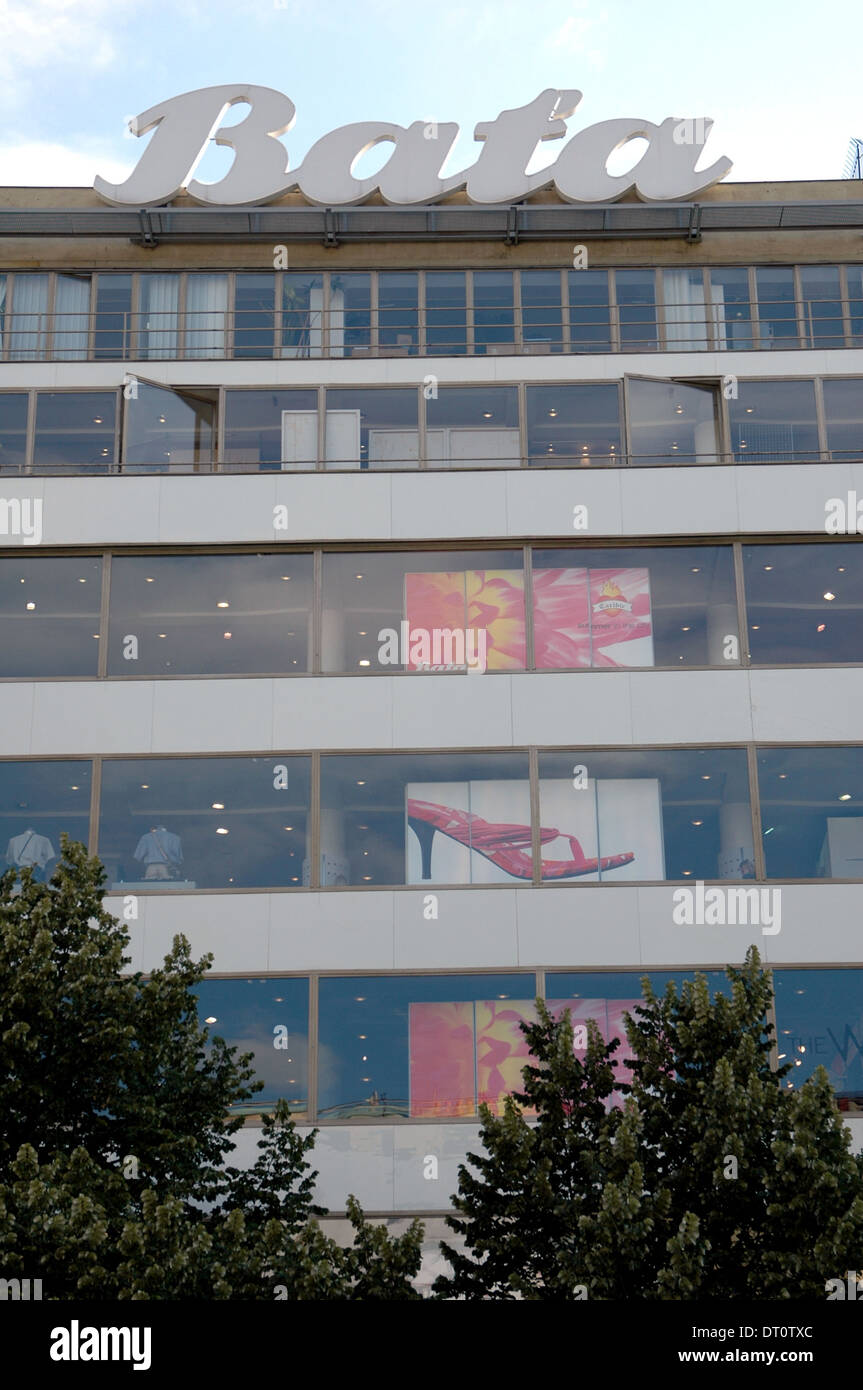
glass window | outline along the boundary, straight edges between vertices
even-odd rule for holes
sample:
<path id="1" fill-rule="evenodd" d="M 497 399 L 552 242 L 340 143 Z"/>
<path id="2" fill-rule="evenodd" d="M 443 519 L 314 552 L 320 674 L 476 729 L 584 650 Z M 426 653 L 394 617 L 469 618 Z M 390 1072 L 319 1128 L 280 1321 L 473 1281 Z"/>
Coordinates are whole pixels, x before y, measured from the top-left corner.
<path id="1" fill-rule="evenodd" d="M 515 332 L 513 288 L 513 276 L 511 272 L 497 271 L 476 271 L 473 276 L 474 310 L 474 334 L 475 352 L 480 353 L 500 352 L 509 353 L 514 352 Z"/>
<path id="2" fill-rule="evenodd" d="M 228 302 L 228 278 L 226 274 L 215 272 L 188 274 L 186 281 L 185 327 L 185 356 L 194 359 L 224 357 Z"/>
<path id="3" fill-rule="evenodd" d="M 732 551 L 730 547 L 665 547 L 534 550 L 532 583 L 535 666 L 538 670 L 631 667 L 727 666 L 740 662 Z"/>
<path id="4" fill-rule="evenodd" d="M 619 393 L 617 385 L 601 383 L 551 386 L 528 386 L 526 391 L 528 448 L 529 460 L 532 465 L 564 464 L 569 466 L 614 465 L 622 462 L 619 411 Z"/>
<path id="5" fill-rule="evenodd" d="M 737 398 L 728 401 L 732 452 L 737 462 L 772 463 L 816 461 L 820 458 L 814 382 L 801 380 L 773 381 L 739 381 Z"/>
<path id="6" fill-rule="evenodd" d="M 162 473 L 210 464 L 213 459 L 213 442 L 215 431 L 215 392 L 172 391 L 138 381 L 134 395 L 125 402 L 126 427 L 124 456 L 126 473 Z"/>
<path id="7" fill-rule="evenodd" d="M 91 279 L 89 275 L 57 274 L 55 286 L 53 356 L 57 360 L 83 360 L 87 358 Z"/>
<path id="8" fill-rule="evenodd" d="M 0 392 L 0 472 L 22 472 L 26 464 L 28 409 L 28 396 L 25 392 L 18 393 Z"/>
<path id="9" fill-rule="evenodd" d="M 66 832 L 72 840 L 88 845 L 92 764 L 87 761 L 0 762 L 0 813 L 3 823 L 0 839 L 4 857 L 0 869 L 32 867 L 36 880 L 46 882 L 53 872 L 61 853 L 60 833 Z"/>
<path id="10" fill-rule="evenodd" d="M 321 758 L 321 883 L 348 885 L 507 883 L 516 886 L 532 879 L 528 762 L 526 753 L 460 753 L 454 754 L 383 755 L 369 754 Z"/>
<path id="11" fill-rule="evenodd" d="M 371 276 L 367 273 L 333 274 L 330 279 L 329 312 L 329 355 L 333 357 L 370 356 L 371 352 Z"/>
<path id="12" fill-rule="evenodd" d="M 106 869 L 110 891 L 179 891 L 199 889 L 288 888 L 302 885 L 306 873 L 306 829 L 309 810 L 309 758 L 272 754 L 265 758 L 170 758 L 103 761 L 98 854 Z"/>
<path id="13" fill-rule="evenodd" d="M 22 554 L 0 559 L 0 677 L 35 678 L 46 676 L 97 676 L 98 664 L 102 563 L 100 557 L 57 558 Z"/>
<path id="14" fill-rule="evenodd" d="M 116 392 L 41 392 L 37 394 L 33 469 L 47 472 L 56 469 L 68 469 L 75 472 L 106 472 L 114 464 L 115 452 Z"/>
<path id="15" fill-rule="evenodd" d="M 171 273 L 165 274 L 145 273 L 138 276 L 140 309 L 137 317 L 138 355 L 145 360 L 173 359 L 178 356 L 179 298 L 180 275 Z"/>
<path id="16" fill-rule="evenodd" d="M 863 543 L 839 542 L 801 545 L 756 545 L 743 548 L 749 651 L 753 664 L 790 664 L 863 662 Z"/>
<path id="17" fill-rule="evenodd" d="M 461 355 L 467 352 L 466 276 L 464 272 L 430 272 L 425 275 L 426 329 L 426 350 L 429 355 Z"/>
<path id="18" fill-rule="evenodd" d="M 531 348 L 527 345 L 535 345 L 534 351 L 562 352 L 563 348 L 561 297 L 561 279 L 559 271 L 525 271 L 521 272 L 522 331 L 523 342 L 529 352 Z"/>
<path id="19" fill-rule="evenodd" d="M 230 390 L 226 391 L 223 457 L 226 466 L 253 465 L 264 471 L 277 470 L 283 466 L 293 469 L 315 469 L 317 459 L 318 419 L 317 393 L 315 389 L 299 390 Z"/>
<path id="20" fill-rule="evenodd" d="M 415 355 L 418 351 L 418 275 L 414 272 L 380 272 L 378 278 L 378 297 L 379 343 L 388 355 Z"/>
<path id="21" fill-rule="evenodd" d="M 773 976 L 780 1064 L 793 1064 L 783 1083 L 788 1090 L 797 1087 L 811 1077 L 818 1065 L 825 1068 L 838 1099 L 840 1110 L 860 1113 L 863 1108 L 863 970 L 852 968 L 837 969 L 775 970 Z"/>
<path id="22" fill-rule="evenodd" d="M 610 352 L 612 348 L 610 297 L 607 270 L 586 270 L 568 271 L 568 282 L 571 349 L 580 352 Z"/>
<path id="23" fill-rule="evenodd" d="M 213 456 L 216 404 L 214 391 L 192 392 L 155 387 L 139 381 L 134 394 L 125 403 L 125 428 L 124 459 L 127 472 L 177 471 L 210 464 Z"/>
<path id="24" fill-rule="evenodd" d="M 720 349 L 739 350 L 751 350 L 753 346 L 752 323 L 748 269 L 744 267 L 719 267 L 710 269 L 710 310 L 715 346 Z"/>
<path id="25" fill-rule="evenodd" d="M 863 346 L 863 264 L 846 265 L 851 335 L 850 346 L 855 347 Z"/>
<path id="26" fill-rule="evenodd" d="M 308 1110 L 309 1040 L 309 982 L 307 978 L 219 979 L 208 977 L 195 987 L 200 1022 L 207 1024 L 211 1038 L 220 1037 L 230 1046 L 236 1046 L 240 1054 L 252 1053 L 256 1079 L 264 1082 L 264 1088 L 249 1101 L 233 1108 L 252 1113 L 271 1108 L 280 1099 L 285 1099 L 295 1117 Z"/>
<path id="27" fill-rule="evenodd" d="M 805 266 L 800 268 L 800 275 L 804 324 L 804 346 L 815 348 L 843 347 L 845 340 L 839 268 L 835 266 Z"/>
<path id="28" fill-rule="evenodd" d="M 666 346 L 668 350 L 705 350 L 709 345 L 703 279 L 703 270 L 699 268 L 664 269 L 662 273 L 664 306 L 663 310 Z"/>
<path id="29" fill-rule="evenodd" d="M 824 379 L 822 383 L 828 450 L 833 461 L 849 461 L 863 458 L 863 379 L 830 380 Z"/>
<path id="30" fill-rule="evenodd" d="M 234 358 L 272 358 L 274 354 L 276 291 L 276 278 L 274 273 L 238 273 L 235 278 L 233 352 Z"/>
<path id="31" fill-rule="evenodd" d="M 659 463 L 706 464 L 717 462 L 716 393 L 712 386 L 700 387 L 674 382 L 652 381 L 630 377 L 628 385 L 631 461 L 636 464 L 648 466 Z"/>
<path id="32" fill-rule="evenodd" d="M 741 749 L 714 748 L 694 750 L 556 751 L 539 754 L 542 880 L 580 883 L 671 880 L 754 879 L 754 845 L 746 752 Z"/>
<path id="33" fill-rule="evenodd" d="M 7 292 L 8 282 L 6 274 L 0 274 L 0 352 L 1 354 L 5 340 L 4 338 L 7 303 Z"/>
<path id="34" fill-rule="evenodd" d="M 321 274 L 297 272 L 287 272 L 280 275 L 282 303 L 282 358 L 303 358 L 320 357 L 322 352 L 323 278 Z"/>
<path id="35" fill-rule="evenodd" d="M 788 267 L 757 267 L 756 272 L 756 285 L 758 300 L 759 330 L 759 347 L 764 348 L 796 348 L 799 344 L 793 268 Z"/>
<path id="36" fill-rule="evenodd" d="M 469 552 L 325 554 L 323 558 L 322 670 L 358 674 L 439 669 L 462 671 L 517 670 L 525 667 L 525 627 L 522 553 L 518 550 Z"/>
<path id="37" fill-rule="evenodd" d="M 199 555 L 117 556 L 112 561 L 108 669 L 109 675 L 295 674 L 309 669 L 309 636 L 312 606 L 312 557 L 308 555 Z"/>
<path id="38" fill-rule="evenodd" d="M 9 356 L 12 361 L 43 360 L 46 354 L 49 327 L 48 308 L 49 274 L 45 273 L 15 273 L 12 298 L 13 311 L 9 321 Z"/>
<path id="39" fill-rule="evenodd" d="M 521 1072 L 530 1059 L 519 1021 L 533 1017 L 536 992 L 535 976 L 530 973 L 442 975 L 438 976 L 323 977 L 319 984 L 318 1114 L 325 1119 L 345 1119 L 355 1116 L 420 1118 L 474 1116 L 481 1101 L 501 1114 L 505 1094 L 523 1087 Z"/>
<path id="40" fill-rule="evenodd" d="M 444 387 L 439 390 L 438 396 L 427 401 L 427 457 L 431 467 L 495 467 L 520 462 L 521 452 L 517 387 L 482 387 L 472 388 Z"/>
<path id="41" fill-rule="evenodd" d="M 132 276 L 128 274 L 100 274 L 97 281 L 96 302 L 96 314 L 94 328 L 94 355 L 97 360 L 123 360 L 132 355 L 132 314 Z"/>
<path id="42" fill-rule="evenodd" d="M 414 388 L 396 389 L 360 389 L 344 390 L 328 389 L 326 395 L 326 467 L 371 469 L 417 467 L 419 461 L 418 396 Z"/>
<path id="43" fill-rule="evenodd" d="M 658 346 L 656 302 L 655 291 L 655 276 L 653 270 L 616 270 L 615 274 L 621 351 L 640 351 L 655 350 Z"/>
<path id="44" fill-rule="evenodd" d="M 863 879 L 863 747 L 760 749 L 758 763 L 762 830 L 768 878 L 799 878 Z"/>

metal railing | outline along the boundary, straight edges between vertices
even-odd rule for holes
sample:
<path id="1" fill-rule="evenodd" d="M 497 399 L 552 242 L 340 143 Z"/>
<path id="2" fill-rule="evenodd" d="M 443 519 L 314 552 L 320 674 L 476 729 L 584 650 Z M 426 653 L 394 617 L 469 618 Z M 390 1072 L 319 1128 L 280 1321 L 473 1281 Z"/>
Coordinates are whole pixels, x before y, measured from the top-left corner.
<path id="1" fill-rule="evenodd" d="M 50 313 L 8 312 L 0 323 L 0 362 L 47 361 L 278 360 L 468 356 L 586 354 L 629 352 L 780 350 L 863 347 L 863 303 L 813 299 L 760 302 L 757 308 L 734 304 L 707 306 L 704 300 L 663 305 L 612 303 L 560 306 L 394 310 L 369 308 L 210 310 L 142 312 Z"/>

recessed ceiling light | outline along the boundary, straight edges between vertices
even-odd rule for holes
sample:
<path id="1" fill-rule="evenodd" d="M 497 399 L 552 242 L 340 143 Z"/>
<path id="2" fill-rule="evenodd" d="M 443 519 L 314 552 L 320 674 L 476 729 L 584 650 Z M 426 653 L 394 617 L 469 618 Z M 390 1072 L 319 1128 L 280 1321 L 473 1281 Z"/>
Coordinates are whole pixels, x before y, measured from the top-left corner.
<path id="1" fill-rule="evenodd" d="M 207 1024 L 212 1024 L 218 1021 L 217 1016 L 209 1016 L 203 1021 Z"/>
<path id="2" fill-rule="evenodd" d="M 766 565 L 763 567 L 765 572 L 769 572 L 773 569 L 773 565 Z"/>
<path id="3" fill-rule="evenodd" d="M 690 823 L 694 826 L 699 827 L 703 825 L 703 820 L 694 820 Z"/>
<path id="4" fill-rule="evenodd" d="M 823 594 L 823 598 L 827 601 L 833 601 L 836 597 L 834 593 L 828 590 Z"/>
<path id="5" fill-rule="evenodd" d="M 36 608 L 36 603 L 30 600 L 25 606 L 27 611 L 34 611 Z"/>
<path id="6" fill-rule="evenodd" d="M 146 577 L 144 582 L 151 583 L 155 582 L 155 579 L 152 577 Z"/>
<path id="7" fill-rule="evenodd" d="M 711 775 L 709 774 L 702 774 L 701 780 L 711 780 Z"/>
<path id="8" fill-rule="evenodd" d="M 846 801 L 852 799 L 851 794 L 845 793 L 840 795 L 838 799 L 841 801 Z"/>
<path id="9" fill-rule="evenodd" d="M 222 609 L 226 609 L 230 606 L 228 601 L 217 601 L 217 607 Z"/>
<path id="10" fill-rule="evenodd" d="M 492 417 L 493 412 L 487 411 L 483 413 L 483 417 L 487 419 L 493 418 Z"/>
<path id="11" fill-rule="evenodd" d="M 216 828 L 216 833 L 222 835 L 227 835 L 229 832 L 227 828 L 221 827 Z"/>
<path id="12" fill-rule="evenodd" d="M 365 1002 L 366 998 L 365 996 L 355 996 L 355 1001 L 358 1002 Z"/>
<path id="13" fill-rule="evenodd" d="M 93 422 L 97 424 L 99 424 L 103 423 L 103 417 L 100 417 L 96 416 L 98 417 L 93 417 Z"/>
<path id="14" fill-rule="evenodd" d="M 358 663 L 359 667 L 369 667 L 371 664 L 368 659 L 360 659 Z"/>
<path id="15" fill-rule="evenodd" d="M 224 809 L 224 803 L 212 803 L 211 806 L 212 809 Z"/>
<path id="16" fill-rule="evenodd" d="M 364 780 L 358 780 L 356 783 L 357 786 L 363 786 L 366 784 Z"/>
<path id="17" fill-rule="evenodd" d="M 826 624 L 821 624 L 817 625 L 816 632 L 820 633 L 826 630 Z"/>
<path id="18" fill-rule="evenodd" d="M 362 573 L 359 573 L 355 574 L 355 580 L 360 580 L 360 581 L 364 579 L 364 575 Z"/>

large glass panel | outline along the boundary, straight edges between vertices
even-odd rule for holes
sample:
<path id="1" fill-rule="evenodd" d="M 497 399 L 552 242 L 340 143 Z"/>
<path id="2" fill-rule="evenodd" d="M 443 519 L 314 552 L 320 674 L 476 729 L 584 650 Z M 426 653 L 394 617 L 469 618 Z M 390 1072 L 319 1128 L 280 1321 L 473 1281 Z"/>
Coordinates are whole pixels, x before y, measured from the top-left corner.
<path id="1" fill-rule="evenodd" d="M 326 459 L 328 468 L 413 468 L 419 466 L 418 393 L 412 388 L 395 389 L 328 389 L 326 395 Z"/>
<path id="2" fill-rule="evenodd" d="M 287 272 L 280 275 L 282 302 L 282 356 L 288 358 L 301 358 L 320 357 L 322 352 L 323 286 L 322 274 L 299 272 Z"/>
<path id="3" fill-rule="evenodd" d="M 97 360 L 109 360 L 124 359 L 132 355 L 132 276 L 128 274 L 100 274 L 97 281 L 94 335 L 94 355 Z"/>
<path id="4" fill-rule="evenodd" d="M 506 883 L 512 886 L 530 881 L 532 870 L 528 761 L 526 753 L 457 753 L 453 754 L 357 755 L 321 758 L 321 881 L 323 885 L 353 885 Z"/>
<path id="5" fill-rule="evenodd" d="M 527 425 L 529 462 L 534 465 L 564 464 L 570 466 L 615 465 L 622 462 L 620 427 L 619 392 L 617 384 L 588 384 L 527 387 Z"/>
<path id="6" fill-rule="evenodd" d="M 102 566 L 100 557 L 60 558 L 22 554 L 0 559 L 0 677 L 33 678 L 48 676 L 96 676 L 98 668 L 99 634 Z"/>
<path id="7" fill-rule="evenodd" d="M 322 670 L 363 674 L 400 671 L 447 670 L 470 672 L 523 669 L 525 664 L 524 588 L 522 554 L 519 550 L 465 552 L 325 554 L 323 558 Z"/>
<path id="8" fill-rule="evenodd" d="M 800 268 L 800 275 L 804 324 L 804 346 L 815 348 L 843 347 L 845 342 L 839 268 L 835 266 L 805 266 Z"/>
<path id="9" fill-rule="evenodd" d="M 805 462 L 817 461 L 820 457 L 814 382 L 810 380 L 739 381 L 737 398 L 728 401 L 731 443 L 736 462 L 766 463 Z"/>
<path id="10" fill-rule="evenodd" d="M 329 355 L 333 357 L 369 356 L 371 351 L 371 278 L 369 273 L 342 273 L 331 275 L 330 282 L 328 335 L 329 339 Z"/>
<path id="11" fill-rule="evenodd" d="M 176 358 L 178 354 L 179 296 L 180 275 L 172 273 L 164 274 L 147 273 L 138 276 L 140 312 L 137 317 L 137 350 L 140 357 L 145 360 L 169 359 Z"/>
<path id="12" fill-rule="evenodd" d="M 762 829 L 768 878 L 800 878 L 863 879 L 863 747 L 807 747 L 760 749 L 758 761 Z"/>
<path id="13" fill-rule="evenodd" d="M 425 332 L 426 352 L 430 355 L 454 355 L 467 353 L 466 277 L 464 272 L 430 272 L 425 275 Z"/>
<path id="14" fill-rule="evenodd" d="M 313 389 L 297 390 L 230 390 L 226 392 L 223 455 L 224 463 L 228 468 L 246 465 L 258 466 L 262 471 L 277 470 L 283 466 L 293 469 L 314 469 L 316 465 L 318 428 L 317 391 Z"/>
<path id="15" fill-rule="evenodd" d="M 0 355 L 6 342 L 4 337 L 6 324 L 7 292 L 8 280 L 6 274 L 0 274 Z"/>
<path id="16" fill-rule="evenodd" d="M 571 349 L 578 352 L 610 352 L 612 348 L 610 296 L 607 270 L 586 270 L 568 271 L 568 279 Z"/>
<path id="17" fill-rule="evenodd" d="M 195 393 L 151 386 L 138 381 L 134 395 L 124 402 L 126 420 L 124 450 L 125 472 L 182 471 L 210 465 L 213 456 L 216 404 L 213 392 Z"/>
<path id="18" fill-rule="evenodd" d="M 112 561 L 108 669 L 109 675 L 192 675 L 244 673 L 295 674 L 309 669 L 313 561 L 311 555 L 192 555 L 168 556 L 116 556 Z"/>
<path id="19" fill-rule="evenodd" d="M 710 269 L 710 308 L 715 346 L 720 349 L 739 350 L 751 350 L 753 346 L 752 319 L 749 286 L 749 273 L 747 267 L 717 267 Z"/>
<path id="20" fill-rule="evenodd" d="M 849 345 L 853 347 L 863 347 L 863 265 L 859 264 L 846 266 L 851 336 Z"/>
<path id="21" fill-rule="evenodd" d="M 33 467 L 37 471 L 67 470 L 75 472 L 105 472 L 112 466 L 115 455 L 116 392 L 38 392 L 36 403 L 36 418 Z"/>
<path id="22" fill-rule="evenodd" d="M 379 341 L 381 348 L 388 355 L 415 355 L 418 351 L 418 275 L 414 272 L 380 272 L 378 278 L 378 301 Z"/>
<path id="23" fill-rule="evenodd" d="M 41 360 L 45 357 L 48 339 L 48 303 L 49 275 L 45 273 L 16 273 L 13 286 L 12 303 L 13 310 L 9 320 L 9 356 L 12 361 Z"/>
<path id="24" fill-rule="evenodd" d="M 648 466 L 660 463 L 692 464 L 707 464 L 717 462 L 716 393 L 712 386 L 703 388 L 674 382 L 649 381 L 632 377 L 628 384 L 631 463 Z"/>
<path id="25" fill-rule="evenodd" d="M 517 388 L 482 386 L 468 388 L 444 387 L 439 390 L 438 395 L 427 402 L 427 457 L 431 467 L 498 467 L 519 462 L 521 453 Z"/>
<path id="26" fill-rule="evenodd" d="M 198 1000 L 199 1021 L 208 1025 L 211 1038 L 219 1037 L 242 1054 L 252 1053 L 256 1079 L 264 1082 L 264 1087 L 248 1102 L 232 1108 L 252 1113 L 272 1108 L 279 1099 L 285 1099 L 294 1115 L 299 1119 L 308 1108 L 309 1040 L 309 982 L 307 978 L 272 978 L 216 979 L 208 977 L 193 988 Z"/>
<path id="27" fill-rule="evenodd" d="M 827 442 L 830 458 L 834 461 L 851 461 L 863 458 L 863 379 L 832 380 L 824 379 L 822 383 Z"/>
<path id="28" fill-rule="evenodd" d="M 0 472 L 23 472 L 26 462 L 28 408 L 28 394 L 22 393 L 0 392 Z"/>
<path id="29" fill-rule="evenodd" d="M 621 351 L 640 351 L 655 350 L 658 346 L 655 276 L 651 269 L 616 270 L 615 274 Z"/>
<path id="30" fill-rule="evenodd" d="M 739 639 L 731 547 L 656 547 L 535 549 L 533 555 L 534 652 L 536 669 L 565 669 L 639 667 L 727 666 L 739 664 Z"/>
<path id="31" fill-rule="evenodd" d="M 475 1115 L 482 1101 L 501 1114 L 504 1095 L 523 1086 L 521 1070 L 530 1060 L 519 1021 L 533 1017 L 536 990 L 535 976 L 528 972 L 430 976 L 324 977 L 319 982 L 318 1114 L 325 1119 L 345 1119 L 359 1115 L 371 1117 L 446 1118 Z"/>
<path id="32" fill-rule="evenodd" d="M 524 270 L 521 274 L 522 336 L 526 352 L 561 352 L 563 348 L 560 272 L 555 270 L 546 271 L 542 270 L 530 271 Z"/>
<path id="33" fill-rule="evenodd" d="M 513 276 L 511 272 L 499 271 L 476 271 L 473 276 L 474 310 L 474 340 L 476 353 L 513 353 L 515 336 L 513 286 Z"/>
<path id="34" fill-rule="evenodd" d="M 178 758 L 107 760 L 103 763 L 98 855 L 106 867 L 110 891 L 182 891 L 198 889 L 281 888 L 300 887 L 305 873 L 306 829 L 309 810 L 309 758 L 273 753 L 265 758 Z"/>
<path id="35" fill-rule="evenodd" d="M 235 294 L 233 332 L 233 354 L 235 358 L 272 358 L 274 354 L 276 293 L 276 275 L 271 273 L 238 273 L 235 278 Z"/>
<path id="36" fill-rule="evenodd" d="M 542 880 L 580 883 L 673 880 L 745 879 L 754 877 L 754 845 L 746 752 L 741 749 L 713 749 L 652 751 L 637 749 L 607 752 L 579 749 L 539 754 Z M 567 854 L 553 856 L 544 848 L 559 838 L 570 841 Z"/>
<path id="37" fill-rule="evenodd" d="M 662 271 L 663 286 L 665 341 L 668 350 L 705 350 L 709 345 L 705 299 L 703 270 L 699 267 L 666 269 Z"/>
<path id="38" fill-rule="evenodd" d="M 758 299 L 759 331 L 759 347 L 764 348 L 795 348 L 799 345 L 793 269 L 789 267 L 757 267 L 756 272 L 756 287 Z"/>
<path id="39" fill-rule="evenodd" d="M 796 545 L 759 545 L 743 547 L 749 653 L 753 664 L 791 664 L 863 662 L 863 544 L 855 542 Z"/>
<path id="40" fill-rule="evenodd" d="M 89 275 L 57 274 L 55 287 L 53 355 L 55 359 L 70 360 L 83 360 L 87 358 L 91 279 Z"/>
<path id="41" fill-rule="evenodd" d="M 793 1064 L 783 1084 L 789 1089 L 801 1086 L 820 1065 L 825 1068 L 836 1093 L 840 1110 L 858 1113 L 863 1109 L 863 968 L 775 970 L 773 976 L 780 1061 L 782 1065 Z"/>
<path id="42" fill-rule="evenodd" d="M 222 358 L 225 354 L 225 333 L 227 321 L 227 310 L 228 278 L 226 274 L 215 272 L 188 274 L 186 282 L 185 326 L 185 354 L 187 358 Z"/>
<path id="43" fill-rule="evenodd" d="M 0 761 L 0 849 L 4 853 L 0 870 L 32 868 L 36 879 L 43 882 L 49 879 L 61 854 L 60 834 L 65 831 L 72 840 L 88 845 L 91 777 L 92 765 L 87 761 Z"/>

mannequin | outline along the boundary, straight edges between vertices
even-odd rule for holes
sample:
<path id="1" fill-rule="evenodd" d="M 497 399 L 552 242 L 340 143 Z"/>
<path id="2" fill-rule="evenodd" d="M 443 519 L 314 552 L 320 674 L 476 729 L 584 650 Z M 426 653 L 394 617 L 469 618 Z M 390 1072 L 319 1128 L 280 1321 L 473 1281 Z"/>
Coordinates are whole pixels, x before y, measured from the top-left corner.
<path id="1" fill-rule="evenodd" d="M 178 877 L 179 868 L 183 861 L 181 838 L 158 823 L 141 837 L 134 852 L 134 858 L 146 866 L 144 880 L 166 880 Z"/>
<path id="2" fill-rule="evenodd" d="M 22 833 L 10 839 L 6 852 L 7 864 L 20 868 L 33 868 L 35 877 L 41 880 L 44 876 L 43 872 L 46 865 L 57 856 L 50 840 L 45 836 L 39 834 L 29 825 Z"/>

